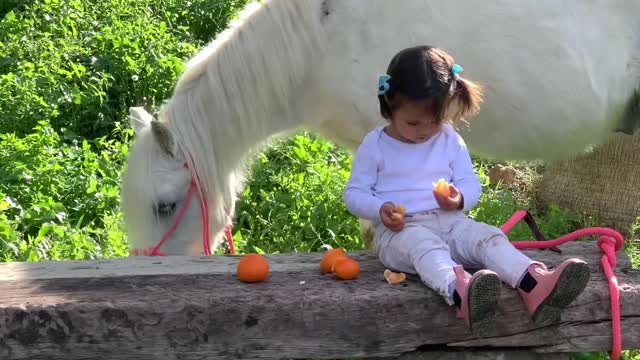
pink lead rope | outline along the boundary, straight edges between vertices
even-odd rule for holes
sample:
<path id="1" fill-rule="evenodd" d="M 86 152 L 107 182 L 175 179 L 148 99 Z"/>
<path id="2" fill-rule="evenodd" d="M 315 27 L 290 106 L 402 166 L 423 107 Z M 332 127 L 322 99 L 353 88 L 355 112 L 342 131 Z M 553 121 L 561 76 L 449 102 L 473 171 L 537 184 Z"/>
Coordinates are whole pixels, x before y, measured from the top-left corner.
<path id="1" fill-rule="evenodd" d="M 521 249 L 529 248 L 538 249 L 554 247 L 577 239 L 581 237 L 595 235 L 601 235 L 597 243 L 599 248 L 605 253 L 601 259 L 601 263 L 608 281 L 610 294 L 612 315 L 612 349 L 610 356 L 612 360 L 617 360 L 621 356 L 622 346 L 620 316 L 620 305 L 617 279 L 613 271 L 617 261 L 615 253 L 623 247 L 624 243 L 623 236 L 618 232 L 609 228 L 599 227 L 592 227 L 575 231 L 557 239 L 553 240 L 527 241 L 517 241 L 512 243 L 516 248 Z M 513 214 L 501 228 L 502 232 L 506 234 L 519 221 L 530 216 L 528 212 L 524 210 L 519 210 Z"/>

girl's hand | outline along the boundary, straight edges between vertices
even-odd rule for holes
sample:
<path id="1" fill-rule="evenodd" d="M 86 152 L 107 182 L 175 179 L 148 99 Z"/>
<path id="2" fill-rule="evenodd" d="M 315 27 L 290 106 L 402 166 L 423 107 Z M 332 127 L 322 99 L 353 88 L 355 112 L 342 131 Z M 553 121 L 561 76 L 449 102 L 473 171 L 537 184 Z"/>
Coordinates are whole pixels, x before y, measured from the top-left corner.
<path id="1" fill-rule="evenodd" d="M 458 210 L 462 208 L 462 195 L 454 185 L 450 184 L 449 187 L 449 192 L 450 192 L 449 196 L 444 195 L 434 190 L 433 193 L 436 200 L 441 209 L 448 210 Z"/>
<path id="2" fill-rule="evenodd" d="M 379 211 L 381 220 L 386 227 L 393 231 L 399 231 L 405 226 L 404 217 L 393 217 L 395 207 L 392 203 L 386 202 L 381 206 Z"/>

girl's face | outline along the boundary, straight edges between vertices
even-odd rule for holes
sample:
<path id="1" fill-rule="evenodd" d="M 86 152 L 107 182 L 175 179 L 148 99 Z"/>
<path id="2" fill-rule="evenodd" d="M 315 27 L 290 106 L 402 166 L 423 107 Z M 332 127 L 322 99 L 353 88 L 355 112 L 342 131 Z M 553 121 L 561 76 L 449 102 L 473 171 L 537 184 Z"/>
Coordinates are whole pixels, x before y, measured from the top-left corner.
<path id="1" fill-rule="evenodd" d="M 429 108 L 425 102 L 415 102 L 405 101 L 397 108 L 393 112 L 391 123 L 389 127 L 391 131 L 390 135 L 401 141 L 413 143 L 422 143 L 427 141 L 442 129 L 442 123 L 437 124 L 434 116 L 429 110 Z"/>

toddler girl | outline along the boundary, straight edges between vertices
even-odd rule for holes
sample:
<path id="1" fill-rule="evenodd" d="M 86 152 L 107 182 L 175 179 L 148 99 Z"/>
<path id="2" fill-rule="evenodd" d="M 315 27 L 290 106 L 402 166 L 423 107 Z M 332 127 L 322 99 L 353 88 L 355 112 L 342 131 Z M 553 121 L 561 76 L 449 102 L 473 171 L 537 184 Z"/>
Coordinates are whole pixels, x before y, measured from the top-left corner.
<path id="1" fill-rule="evenodd" d="M 482 189 L 464 141 L 449 122 L 462 119 L 479 111 L 482 95 L 481 86 L 459 76 L 462 68 L 443 50 L 427 46 L 406 48 L 393 57 L 385 74 L 379 78 L 378 96 L 381 114 L 390 124 L 367 133 L 354 157 L 351 174 L 342 196 L 351 214 L 374 221 L 376 249 L 381 262 L 388 268 L 396 271 L 417 274 L 426 285 L 440 294 L 449 305 L 456 304 L 458 317 L 464 318 L 471 331 L 479 337 L 494 334 L 496 309 L 502 281 L 517 289 L 536 323 L 546 325 L 559 321 L 561 310 L 569 305 L 586 287 L 590 274 L 587 264 L 583 260 L 569 259 L 552 271 L 543 264 L 532 260 L 514 247 L 499 228 L 475 221 L 464 214 L 479 202 Z M 450 183 L 448 196 L 434 191 L 434 185 L 441 177 Z M 406 208 L 406 217 L 393 216 L 397 204 Z M 482 270 L 470 275 L 463 267 Z"/>

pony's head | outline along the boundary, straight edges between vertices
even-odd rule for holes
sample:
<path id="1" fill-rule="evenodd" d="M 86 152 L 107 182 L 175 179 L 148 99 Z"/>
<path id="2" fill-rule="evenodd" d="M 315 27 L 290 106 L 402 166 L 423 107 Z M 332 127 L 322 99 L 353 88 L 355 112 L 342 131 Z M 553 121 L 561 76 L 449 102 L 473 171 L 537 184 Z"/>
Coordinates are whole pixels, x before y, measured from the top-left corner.
<path id="1" fill-rule="evenodd" d="M 202 237 L 203 223 L 199 199 L 200 193 L 198 188 L 191 189 L 192 178 L 185 155 L 167 123 L 155 118 L 141 107 L 131 107 L 130 112 L 130 121 L 137 137 L 130 151 L 121 191 L 121 204 L 127 226 L 130 247 L 134 249 L 148 249 L 156 246 L 170 229 L 174 228 L 159 252 L 173 255 L 186 254 L 197 255 L 202 253 Z M 191 190 L 193 195 L 187 196 Z"/>

